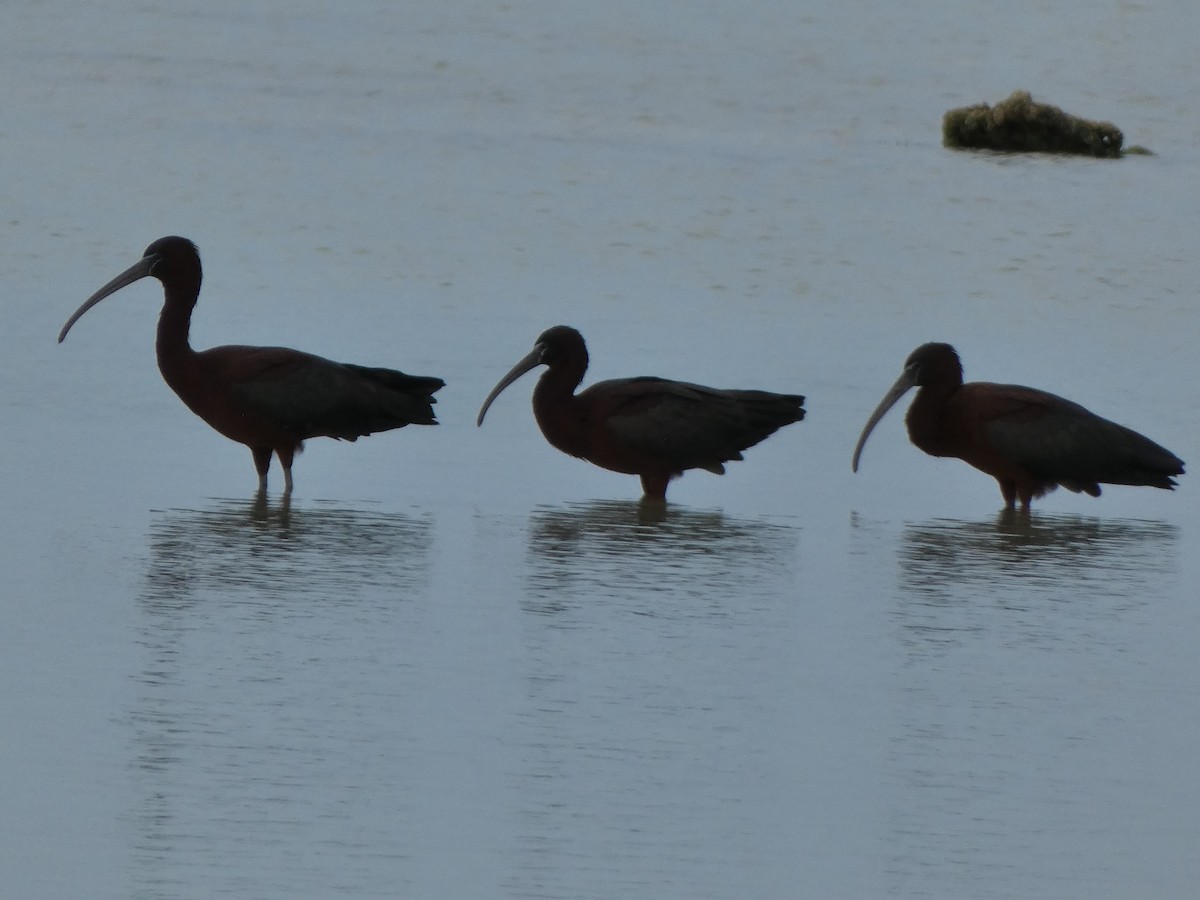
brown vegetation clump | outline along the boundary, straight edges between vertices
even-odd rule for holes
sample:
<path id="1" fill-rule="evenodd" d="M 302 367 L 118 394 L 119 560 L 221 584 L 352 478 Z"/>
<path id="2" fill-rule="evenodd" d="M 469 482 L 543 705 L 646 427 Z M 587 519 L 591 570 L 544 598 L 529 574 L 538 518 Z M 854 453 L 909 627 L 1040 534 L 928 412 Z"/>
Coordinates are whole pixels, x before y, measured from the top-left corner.
<path id="1" fill-rule="evenodd" d="M 1052 105 L 1035 102 L 1028 91 L 1016 91 L 1006 99 L 991 107 L 986 104 L 953 109 L 945 113 L 943 120 L 943 142 L 945 146 L 958 149 L 987 149 L 1017 152 L 1036 152 L 1083 155 L 1115 159 L 1122 155 L 1123 133 L 1110 122 L 1094 122 L 1073 116 Z"/>

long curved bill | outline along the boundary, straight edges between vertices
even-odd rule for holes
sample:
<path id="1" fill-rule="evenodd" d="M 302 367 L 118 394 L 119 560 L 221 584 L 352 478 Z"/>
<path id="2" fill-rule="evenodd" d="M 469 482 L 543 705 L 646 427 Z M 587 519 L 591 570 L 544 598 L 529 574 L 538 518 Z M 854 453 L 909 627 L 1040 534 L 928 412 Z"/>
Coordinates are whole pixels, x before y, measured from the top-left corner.
<path id="1" fill-rule="evenodd" d="M 477 417 L 477 427 L 482 425 L 488 408 L 500 393 L 527 372 L 536 367 L 542 363 L 543 346 L 539 343 L 508 372 L 493 389 L 484 402 Z"/>
<path id="2" fill-rule="evenodd" d="M 871 415 L 863 429 L 855 448 L 852 460 L 852 471 L 857 472 L 861 453 L 868 438 L 873 429 L 884 416 L 908 390 L 915 386 L 915 371 L 906 368 L 885 395 Z"/>
<path id="3" fill-rule="evenodd" d="M 84 302 L 71 316 L 61 330 L 58 336 L 58 343 L 62 342 L 75 322 L 94 306 L 108 296 L 132 283 L 150 275 L 152 267 L 157 260 L 157 256 L 147 256 L 117 276 L 102 287 Z"/>

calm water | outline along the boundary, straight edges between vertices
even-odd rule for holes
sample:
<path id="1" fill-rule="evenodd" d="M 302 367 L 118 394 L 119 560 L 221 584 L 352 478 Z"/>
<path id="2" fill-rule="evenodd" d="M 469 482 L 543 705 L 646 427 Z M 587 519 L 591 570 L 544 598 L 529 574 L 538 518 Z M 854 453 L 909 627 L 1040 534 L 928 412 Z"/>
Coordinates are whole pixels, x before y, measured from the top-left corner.
<path id="1" fill-rule="evenodd" d="M 1200 209 L 1195 8 L 1188 4 L 843 4 L 824 11 L 771 2 L 754 5 L 488 3 L 108 5 L 62 0 L 10 8 L 0 43 L 5 82 L 2 379 L 3 624 L 0 628 L 0 870 L 7 895 L 24 898 L 395 897 L 429 898 L 1194 897 L 1200 882 L 1195 769 L 1200 508 L 1188 475 L 1176 493 L 1110 487 L 1099 500 L 1058 492 L 1027 517 L 1002 514 L 995 482 L 959 463 L 929 459 L 907 444 L 899 409 L 879 426 L 854 477 L 848 459 L 861 425 L 914 346 L 937 338 L 957 345 L 970 378 L 1036 384 L 1145 432 L 1193 463 L 1199 447 L 1195 225 Z M 250 453 L 210 432 L 164 387 L 152 357 L 158 286 L 147 281 L 104 302 L 57 347 L 53 336 L 80 301 L 168 232 L 193 237 L 207 266 L 193 343 L 274 343 L 445 378 L 438 428 L 411 428 L 347 445 L 314 440 L 296 464 L 296 496 L 255 498 Z M 592 379 L 645 373 L 808 394 L 810 417 L 752 450 L 722 478 L 694 472 L 673 485 L 665 515 L 639 506 L 637 482 L 559 455 L 542 441 L 528 408 L 531 376 L 508 390 L 476 430 L 478 403 L 543 328 L 560 321 L 580 327 L 592 349 Z M 1001 99 L 1016 88 L 1118 126 L 1158 155 L 1112 162 L 950 154 L 939 146 L 946 108 Z"/>

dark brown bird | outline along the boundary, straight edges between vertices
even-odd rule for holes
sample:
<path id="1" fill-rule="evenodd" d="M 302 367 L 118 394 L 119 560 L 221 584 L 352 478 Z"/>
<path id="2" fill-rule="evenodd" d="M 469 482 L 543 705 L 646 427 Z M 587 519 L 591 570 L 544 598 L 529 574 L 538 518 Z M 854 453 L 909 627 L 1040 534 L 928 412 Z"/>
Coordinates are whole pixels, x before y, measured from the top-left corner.
<path id="1" fill-rule="evenodd" d="M 871 430 L 908 389 L 915 386 L 920 388 L 905 417 L 911 442 L 931 456 L 958 458 L 997 479 L 1007 507 L 1012 508 L 1017 500 L 1027 509 L 1032 500 L 1060 487 L 1099 497 L 1102 483 L 1172 488 L 1177 484 L 1171 476 L 1184 474 L 1184 463 L 1168 450 L 1130 429 L 1100 417 L 1077 404 L 1047 392 L 1021 386 L 979 382 L 963 384 L 961 361 L 953 347 L 944 343 L 927 343 L 917 348 L 906 361 L 903 372 L 869 418 L 855 448 L 851 468 L 857 472 L 860 455 Z"/>
<path id="2" fill-rule="evenodd" d="M 803 397 L 752 390 L 723 390 L 649 376 L 601 381 L 575 395 L 589 363 L 584 339 L 576 329 L 559 325 L 540 334 L 532 350 L 503 377 L 484 402 L 476 422 L 480 426 L 492 401 L 521 375 L 539 365 L 547 365 L 533 392 L 534 415 L 546 439 L 559 450 L 612 471 L 640 476 L 646 498 L 664 500 L 668 481 L 695 467 L 723 475 L 725 462 L 743 459 L 741 451 L 755 445 L 783 426 L 804 419 Z"/>
<path id="3" fill-rule="evenodd" d="M 197 246 L 183 237 L 168 236 L 151 243 L 140 260 L 94 293 L 68 320 L 57 337 L 60 343 L 77 320 L 105 297 L 142 278 L 151 276 L 163 283 L 164 301 L 158 324 L 156 345 L 158 365 L 166 382 L 192 411 L 224 436 L 250 447 L 259 477 L 259 491 L 265 490 L 272 454 L 277 455 L 284 472 L 286 493 L 292 492 L 292 460 L 307 438 L 322 436 L 353 441 L 359 437 L 412 424 L 435 424 L 432 395 L 445 384 L 440 378 L 411 376 L 395 370 L 340 363 L 284 347 L 220 346 L 197 353 L 189 344 L 189 325 L 201 286 L 202 272 Z"/>

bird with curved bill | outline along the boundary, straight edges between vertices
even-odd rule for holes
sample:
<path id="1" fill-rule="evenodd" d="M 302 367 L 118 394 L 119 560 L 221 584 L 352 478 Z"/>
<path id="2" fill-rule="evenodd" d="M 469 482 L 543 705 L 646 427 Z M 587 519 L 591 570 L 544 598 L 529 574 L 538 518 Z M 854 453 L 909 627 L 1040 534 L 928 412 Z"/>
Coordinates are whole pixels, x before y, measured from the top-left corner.
<path id="1" fill-rule="evenodd" d="M 724 463 L 743 459 L 741 451 L 757 444 L 783 426 L 804 419 L 804 396 L 753 390 L 725 390 L 649 376 L 608 380 L 596 383 L 575 394 L 589 363 L 584 337 L 574 328 L 558 325 L 540 334 L 531 350 L 499 382 L 484 401 L 476 422 L 481 426 L 489 407 L 501 392 L 528 371 L 541 365 L 548 366 L 532 391 L 535 420 L 549 443 L 563 452 L 612 471 L 639 476 L 646 499 L 664 501 L 668 482 L 692 468 L 724 475 Z"/>
<path id="2" fill-rule="evenodd" d="M 292 464 L 305 439 L 321 436 L 353 441 L 360 437 L 413 424 L 436 425 L 433 394 L 445 384 L 440 378 L 408 375 L 396 370 L 337 362 L 285 347 L 221 346 L 198 352 L 189 345 L 189 326 L 201 287 L 202 271 L 198 249 L 189 239 L 171 235 L 152 242 L 140 260 L 99 289 L 68 319 L 57 339 L 61 343 L 77 320 L 104 298 L 145 277 L 157 278 L 164 288 L 164 301 L 157 328 L 157 360 L 162 377 L 186 405 L 219 433 L 250 448 L 259 478 L 259 491 L 265 491 L 272 455 L 277 455 L 284 473 L 286 494 L 293 490 Z"/>
<path id="3" fill-rule="evenodd" d="M 919 388 L 905 418 L 911 442 L 930 456 L 958 458 L 997 479 L 1006 507 L 1023 506 L 1058 487 L 1099 497 L 1102 484 L 1148 486 L 1171 490 L 1177 485 L 1173 477 L 1184 473 L 1184 463 L 1170 451 L 1131 429 L 1103 418 L 1073 402 L 1047 392 L 1023 386 L 978 382 L 964 384 L 961 362 L 953 347 L 945 343 L 927 343 L 917 348 L 906 360 L 902 373 L 868 419 L 853 453 L 852 470 L 857 471 L 863 447 L 876 424 L 911 387 Z"/>

